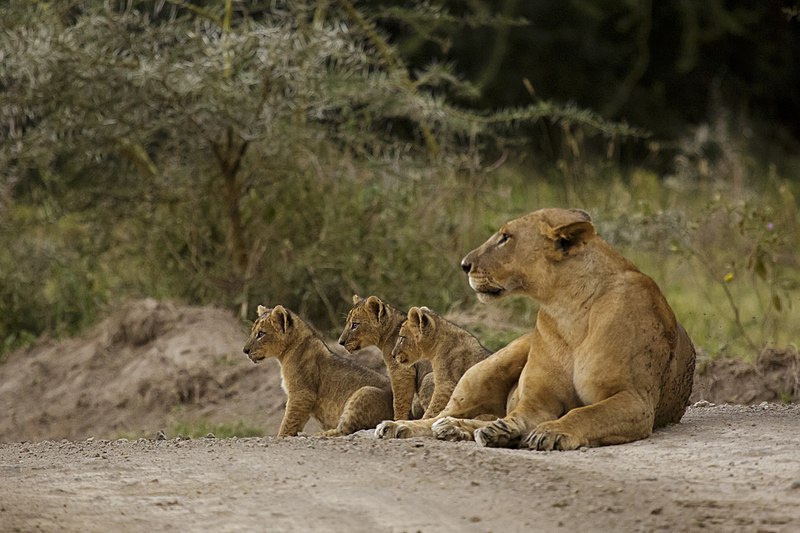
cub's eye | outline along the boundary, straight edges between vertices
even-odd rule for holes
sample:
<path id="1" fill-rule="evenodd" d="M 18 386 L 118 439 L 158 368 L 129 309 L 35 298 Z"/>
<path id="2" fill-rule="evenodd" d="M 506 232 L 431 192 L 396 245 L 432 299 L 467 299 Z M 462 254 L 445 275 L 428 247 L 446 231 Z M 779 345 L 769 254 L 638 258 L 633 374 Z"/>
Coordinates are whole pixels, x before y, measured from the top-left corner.
<path id="1" fill-rule="evenodd" d="M 266 334 L 262 331 L 259 331 L 256 336 L 256 339 L 261 339 Z"/>
<path id="2" fill-rule="evenodd" d="M 498 246 L 501 246 L 507 243 L 510 239 L 510 234 L 503 232 L 500 236 L 500 238 L 498 242 Z"/>
<path id="3" fill-rule="evenodd" d="M 353 331 L 357 329 L 359 325 L 359 323 L 352 323 L 351 327 L 351 331 Z"/>

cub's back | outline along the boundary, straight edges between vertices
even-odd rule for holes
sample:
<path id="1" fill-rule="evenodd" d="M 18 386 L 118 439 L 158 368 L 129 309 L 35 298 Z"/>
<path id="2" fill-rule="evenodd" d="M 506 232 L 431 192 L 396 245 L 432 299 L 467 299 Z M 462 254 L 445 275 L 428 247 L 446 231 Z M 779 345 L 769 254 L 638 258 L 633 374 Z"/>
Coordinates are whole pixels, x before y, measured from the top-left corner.
<path id="1" fill-rule="evenodd" d="M 325 357 L 325 364 L 321 366 L 320 371 L 323 384 L 328 381 L 333 387 L 352 392 L 364 386 L 372 386 L 384 389 L 390 389 L 390 380 L 384 375 L 347 358 L 342 357 L 334 353 L 330 353 L 329 357 Z"/>

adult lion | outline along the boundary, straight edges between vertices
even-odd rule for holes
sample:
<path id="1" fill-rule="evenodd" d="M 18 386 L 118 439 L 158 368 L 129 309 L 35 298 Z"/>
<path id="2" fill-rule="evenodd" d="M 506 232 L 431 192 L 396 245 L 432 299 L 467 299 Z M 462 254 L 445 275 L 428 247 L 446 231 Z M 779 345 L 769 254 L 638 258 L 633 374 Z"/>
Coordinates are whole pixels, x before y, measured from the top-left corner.
<path id="1" fill-rule="evenodd" d="M 485 243 L 465 257 L 461 264 L 480 300 L 485 303 L 512 294 L 526 295 L 541 303 L 534 329 L 466 372 L 453 393 L 447 406 L 436 419 L 406 422 L 383 422 L 375 431 L 382 438 L 428 435 L 451 439 L 474 438 L 480 445 L 554 450 L 625 443 L 647 437 L 655 428 L 679 421 L 685 411 L 691 390 L 695 358 L 694 347 L 655 283 L 598 236 L 587 212 L 574 209 L 543 209 L 507 223 Z M 501 418 L 495 418 L 502 405 L 508 412 Z"/>

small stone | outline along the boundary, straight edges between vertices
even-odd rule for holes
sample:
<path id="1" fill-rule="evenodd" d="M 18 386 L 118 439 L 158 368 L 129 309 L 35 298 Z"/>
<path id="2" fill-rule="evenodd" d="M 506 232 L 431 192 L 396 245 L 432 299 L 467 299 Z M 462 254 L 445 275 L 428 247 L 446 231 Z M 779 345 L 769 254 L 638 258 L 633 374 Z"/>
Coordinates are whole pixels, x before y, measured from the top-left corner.
<path id="1" fill-rule="evenodd" d="M 205 436 L 205 438 L 210 439 L 214 439 L 216 438 L 214 434 L 210 432 Z"/>
<path id="2" fill-rule="evenodd" d="M 698 408 L 714 407 L 714 404 L 708 401 L 704 400 L 702 400 L 695 402 L 691 407 Z"/>
<path id="3" fill-rule="evenodd" d="M 164 430 L 159 430 L 157 434 L 156 435 L 155 440 L 159 441 L 168 439 L 167 438 L 166 435 L 163 431 Z"/>
<path id="4" fill-rule="evenodd" d="M 800 489 L 800 480 L 796 480 L 792 482 L 789 488 L 793 490 Z"/>

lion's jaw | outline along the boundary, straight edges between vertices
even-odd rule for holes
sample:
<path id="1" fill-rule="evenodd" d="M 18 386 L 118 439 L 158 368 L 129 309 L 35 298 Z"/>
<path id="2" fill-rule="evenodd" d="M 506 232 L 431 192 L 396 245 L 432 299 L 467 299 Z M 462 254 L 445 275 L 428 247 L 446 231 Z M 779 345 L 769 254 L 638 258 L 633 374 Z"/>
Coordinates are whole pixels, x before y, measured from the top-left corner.
<path id="1" fill-rule="evenodd" d="M 468 278 L 470 287 L 477 293 L 478 299 L 483 303 L 488 303 L 503 297 L 507 294 L 506 288 L 492 280 L 489 276 L 483 275 L 475 275 L 471 273 Z"/>

